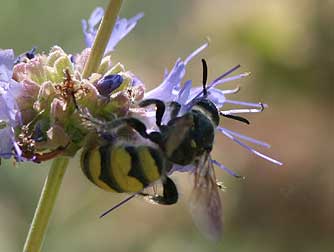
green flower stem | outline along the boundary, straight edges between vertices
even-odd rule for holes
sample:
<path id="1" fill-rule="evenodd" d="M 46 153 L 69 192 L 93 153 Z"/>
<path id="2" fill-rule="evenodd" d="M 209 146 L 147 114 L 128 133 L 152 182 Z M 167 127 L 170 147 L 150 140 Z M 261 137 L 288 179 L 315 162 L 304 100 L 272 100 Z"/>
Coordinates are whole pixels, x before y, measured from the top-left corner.
<path id="1" fill-rule="evenodd" d="M 53 162 L 48 175 L 45 181 L 38 204 L 32 221 L 26 241 L 24 247 L 23 252 L 39 252 L 41 248 L 49 221 L 57 196 L 61 183 L 69 161 L 69 158 L 65 157 L 60 157 L 53 161 Z"/>
<path id="2" fill-rule="evenodd" d="M 122 4 L 122 0 L 110 0 L 104 16 L 100 25 L 89 57 L 83 71 L 83 78 L 88 78 L 92 73 L 96 71 L 101 61 L 112 32 L 114 26 L 119 12 Z"/>

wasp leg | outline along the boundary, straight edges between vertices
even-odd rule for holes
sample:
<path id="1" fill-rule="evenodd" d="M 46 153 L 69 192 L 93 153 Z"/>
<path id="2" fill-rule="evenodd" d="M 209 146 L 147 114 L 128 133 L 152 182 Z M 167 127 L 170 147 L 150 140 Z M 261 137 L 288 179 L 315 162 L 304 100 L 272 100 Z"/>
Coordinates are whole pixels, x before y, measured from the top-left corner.
<path id="1" fill-rule="evenodd" d="M 148 99 L 139 103 L 139 106 L 142 107 L 146 107 L 150 105 L 155 105 L 157 109 L 156 112 L 156 125 L 159 127 L 161 127 L 161 124 L 163 116 L 165 112 L 165 105 L 163 101 L 156 99 Z"/>
<path id="2" fill-rule="evenodd" d="M 175 204 L 178 200 L 178 192 L 175 184 L 171 178 L 167 177 L 163 183 L 163 195 L 152 195 L 141 193 L 139 194 L 141 195 L 152 203 L 157 204 L 166 205 L 170 205 Z"/>
<path id="3" fill-rule="evenodd" d="M 178 192 L 175 184 L 170 178 L 166 177 L 166 179 L 163 184 L 163 196 L 157 195 L 151 195 L 144 193 L 136 193 L 126 198 L 117 204 L 100 215 L 100 219 L 101 218 L 108 214 L 112 211 L 116 209 L 126 203 L 133 198 L 138 195 L 142 196 L 150 202 L 154 204 L 169 205 L 175 204 L 178 200 Z"/>
<path id="4" fill-rule="evenodd" d="M 118 123 L 124 123 L 126 124 L 135 130 L 143 137 L 159 145 L 160 146 L 162 146 L 162 138 L 160 133 L 155 131 L 150 133 L 147 133 L 147 129 L 144 123 L 142 123 L 139 119 L 133 118 L 124 118 L 120 119 L 117 119 Z"/>
<path id="5" fill-rule="evenodd" d="M 134 194 L 130 196 L 120 202 L 111 208 L 101 214 L 100 217 L 101 218 L 108 214 L 112 211 L 118 208 L 129 201 L 130 200 L 136 196 L 136 194 Z"/>
<path id="6" fill-rule="evenodd" d="M 181 108 L 181 105 L 179 103 L 175 102 L 171 102 L 170 105 L 172 109 L 171 110 L 170 119 L 172 119 L 176 118 Z"/>

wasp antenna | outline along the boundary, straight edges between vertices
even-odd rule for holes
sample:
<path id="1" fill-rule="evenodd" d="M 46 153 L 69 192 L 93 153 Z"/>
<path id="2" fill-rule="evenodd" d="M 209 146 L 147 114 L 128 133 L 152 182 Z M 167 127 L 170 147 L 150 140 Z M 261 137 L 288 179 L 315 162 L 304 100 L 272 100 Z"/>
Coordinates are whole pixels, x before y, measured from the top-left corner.
<path id="1" fill-rule="evenodd" d="M 208 70 L 207 64 L 205 60 L 205 59 L 200 60 L 202 61 L 203 71 L 203 78 L 202 82 L 203 86 L 203 95 L 206 96 L 207 96 L 207 90 L 206 86 L 207 82 Z"/>
<path id="2" fill-rule="evenodd" d="M 114 206 L 103 213 L 101 214 L 99 218 L 101 218 L 108 214 L 112 211 L 116 209 L 124 204 L 136 196 L 136 194 L 134 194 L 130 196 L 125 199 Z"/>
<path id="3" fill-rule="evenodd" d="M 215 165 L 217 166 L 232 176 L 238 179 L 246 179 L 244 178 L 246 177 L 239 175 L 233 171 L 222 164 L 215 160 L 210 161 Z M 219 182 L 217 186 L 220 188 L 223 188 L 221 184 L 219 186 Z"/>
<path id="4" fill-rule="evenodd" d="M 243 117 L 230 114 L 225 114 L 225 113 L 221 111 L 220 114 L 221 115 L 227 118 L 236 120 L 244 123 L 249 125 L 250 123 L 248 119 L 247 121 L 247 119 Z"/>

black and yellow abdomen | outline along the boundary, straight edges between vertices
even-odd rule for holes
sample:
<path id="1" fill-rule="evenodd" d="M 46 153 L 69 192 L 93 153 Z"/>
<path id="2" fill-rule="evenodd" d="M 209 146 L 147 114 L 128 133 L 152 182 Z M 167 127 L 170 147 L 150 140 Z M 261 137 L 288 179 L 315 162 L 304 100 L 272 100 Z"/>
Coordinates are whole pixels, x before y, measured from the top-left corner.
<path id="1" fill-rule="evenodd" d="M 99 187 L 107 191 L 120 192 L 139 192 L 149 185 L 161 178 L 161 174 L 165 174 L 165 163 L 161 151 L 150 146 L 118 145 L 109 145 L 98 146 L 94 148 L 88 148 L 83 151 L 81 158 L 81 167 L 84 173 L 90 181 Z"/>

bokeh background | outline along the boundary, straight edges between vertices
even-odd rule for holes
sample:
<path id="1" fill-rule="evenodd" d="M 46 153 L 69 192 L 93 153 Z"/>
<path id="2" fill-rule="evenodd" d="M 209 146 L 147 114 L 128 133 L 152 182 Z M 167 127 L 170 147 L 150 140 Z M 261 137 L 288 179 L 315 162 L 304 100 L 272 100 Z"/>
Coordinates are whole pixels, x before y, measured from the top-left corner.
<path id="1" fill-rule="evenodd" d="M 92 185 L 81 173 L 77 156 L 71 162 L 62 186 L 44 246 L 44 251 L 149 251 L 227 251 L 231 252 L 256 251 L 276 252 L 281 251 L 333 251 L 334 245 L 333 167 L 334 119 L 333 115 L 334 47 L 334 1 L 300 0 L 263 1 L 255 0 L 196 0 L 142 1 L 127 0 L 122 7 L 121 16 L 130 17 L 141 11 L 145 12 L 145 16 L 139 23 L 136 29 L 120 43 L 113 55 L 115 62 L 120 61 L 139 76 L 150 88 L 161 82 L 165 66 L 171 68 L 178 57 L 185 57 L 209 37 L 212 43 L 202 55 L 209 63 L 209 78 L 214 78 L 224 71 L 239 63 L 243 66 L 241 71 L 251 71 L 252 76 L 241 81 L 226 84 L 227 89 L 240 84 L 242 91 L 230 98 L 248 101 L 263 101 L 271 106 L 262 113 L 248 116 L 253 124 L 249 126 L 230 120 L 223 120 L 223 124 L 228 128 L 271 143 L 273 148 L 263 151 L 284 162 L 284 166 L 278 167 L 251 154 L 225 137 L 217 136 L 214 157 L 247 178 L 240 181 L 217 169 L 217 177 L 225 183 L 226 191 L 221 193 L 224 209 L 225 232 L 221 242 L 213 243 L 207 240 L 197 231 L 189 215 L 187 203 L 192 182 L 185 173 L 173 176 L 180 190 L 181 198 L 178 204 L 168 207 L 153 206 L 138 199 L 133 200 L 103 219 L 98 219 L 99 214 L 126 196 L 107 193 Z M 106 6 L 107 1 L 57 0 L 0 0 L 0 48 L 13 48 L 18 55 L 36 45 L 40 51 L 48 51 L 52 45 L 60 45 L 68 52 L 79 53 L 84 47 L 80 20 L 88 17 L 96 5 Z M 21 251 L 50 163 L 39 165 L 14 164 L 6 160 L 0 167 L 0 252 Z M 201 77 L 200 56 L 189 64 L 187 76 L 199 84 Z"/>

